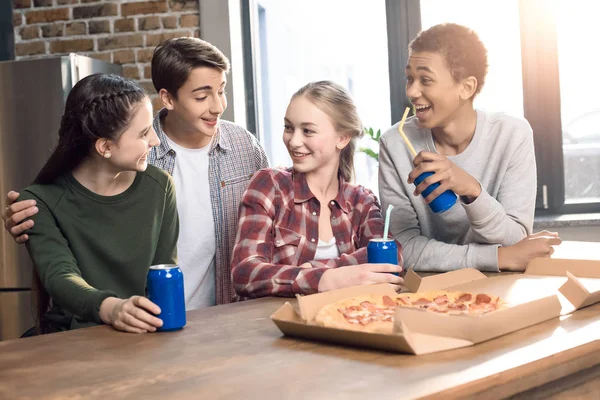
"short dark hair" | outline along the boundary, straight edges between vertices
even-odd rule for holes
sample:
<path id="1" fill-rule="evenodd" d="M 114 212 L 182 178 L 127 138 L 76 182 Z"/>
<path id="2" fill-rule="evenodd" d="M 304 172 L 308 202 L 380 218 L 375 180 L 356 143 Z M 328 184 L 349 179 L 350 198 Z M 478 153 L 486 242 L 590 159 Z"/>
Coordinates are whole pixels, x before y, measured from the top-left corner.
<path id="1" fill-rule="evenodd" d="M 477 80 L 478 84 L 475 93 L 476 96 L 481 90 L 484 84 L 488 68 L 487 54 L 487 50 L 478 36 L 473 30 L 461 25 L 450 23 L 444 23 L 432 27 L 419 33 L 409 45 L 409 53 L 424 52 L 438 53 L 444 58 L 453 78 L 456 82 L 473 75 Z"/>
<path id="2" fill-rule="evenodd" d="M 178 90 L 184 85 L 193 69 L 200 67 L 207 67 L 216 69 L 220 71 L 229 72 L 230 64 L 227 58 L 218 48 L 211 44 L 198 38 L 186 37 L 180 37 L 167 40 L 157 46 L 154 52 L 151 63 L 152 78 L 153 84 L 158 93 L 161 89 L 166 89 L 170 94 L 176 98 Z"/>

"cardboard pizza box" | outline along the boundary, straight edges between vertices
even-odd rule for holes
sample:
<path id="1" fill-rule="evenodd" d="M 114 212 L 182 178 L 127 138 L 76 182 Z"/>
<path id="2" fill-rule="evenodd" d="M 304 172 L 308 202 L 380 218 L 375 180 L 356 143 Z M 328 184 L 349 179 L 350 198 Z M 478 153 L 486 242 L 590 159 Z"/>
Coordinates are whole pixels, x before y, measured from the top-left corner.
<path id="1" fill-rule="evenodd" d="M 391 335 L 376 333 L 369 333 L 340 329 L 323 327 L 314 324 L 314 318 L 321 307 L 344 298 L 365 295 L 374 294 L 396 296 L 393 286 L 387 284 L 377 284 L 373 285 L 362 285 L 324 293 L 297 297 L 299 312 L 288 302 L 279 308 L 271 317 L 276 326 L 287 336 L 309 339 L 333 343 L 387 350 L 403 353 L 414 353 L 415 350 L 425 346 L 433 352 L 469 346 L 473 344 L 466 340 L 448 337 L 433 337 L 429 334 L 415 333 L 410 332 L 400 323 L 400 328 L 405 330 L 401 333 Z"/>
<path id="2" fill-rule="evenodd" d="M 531 261 L 523 274 L 501 274 L 496 276 L 488 277 L 479 271 L 472 269 L 464 269 L 422 278 L 412 270 L 408 271 L 405 277 L 405 285 L 410 292 L 422 292 L 436 290 L 452 290 L 493 294 L 512 304 L 519 304 L 536 300 L 546 296 L 550 293 L 556 293 L 561 304 L 561 315 L 569 314 L 576 310 L 600 301 L 600 247 L 599 243 L 583 242 L 565 242 L 555 248 L 555 252 L 551 258 L 536 258 Z"/>
<path id="3" fill-rule="evenodd" d="M 469 346 L 555 318 L 600 301 L 600 254 L 592 244 L 576 242 L 563 242 L 551 259 L 535 259 L 530 262 L 524 274 L 495 275 L 488 277 L 475 269 L 465 269 L 421 278 L 415 271 L 408 271 L 404 282 L 410 291 L 419 292 L 438 290 L 463 291 L 492 294 L 500 297 L 509 303 L 511 307 L 479 316 L 437 314 L 423 310 L 399 307 L 396 311 L 393 334 L 389 335 L 322 327 L 314 324 L 314 318 L 321 307 L 344 298 L 371 294 L 396 295 L 393 287 L 386 284 L 356 286 L 330 292 L 297 297 L 297 310 L 287 302 L 270 317 L 285 335 L 309 339 L 398 352 L 419 355 Z"/>

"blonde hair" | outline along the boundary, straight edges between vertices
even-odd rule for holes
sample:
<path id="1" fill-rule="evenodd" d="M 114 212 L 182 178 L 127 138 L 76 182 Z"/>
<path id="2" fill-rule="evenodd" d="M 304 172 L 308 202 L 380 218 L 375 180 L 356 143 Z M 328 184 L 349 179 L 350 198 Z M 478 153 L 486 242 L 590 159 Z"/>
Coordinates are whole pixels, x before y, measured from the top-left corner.
<path id="1" fill-rule="evenodd" d="M 354 177 L 354 155 L 356 147 L 356 142 L 364 135 L 364 129 L 355 105 L 349 93 L 342 86 L 330 81 L 318 81 L 316 82 L 311 82 L 299 89 L 292 97 L 292 99 L 300 96 L 304 96 L 323 111 L 330 117 L 336 131 L 343 134 L 349 135 L 351 139 L 347 146 L 341 151 L 339 163 L 339 175 L 347 182 L 351 182 Z"/>

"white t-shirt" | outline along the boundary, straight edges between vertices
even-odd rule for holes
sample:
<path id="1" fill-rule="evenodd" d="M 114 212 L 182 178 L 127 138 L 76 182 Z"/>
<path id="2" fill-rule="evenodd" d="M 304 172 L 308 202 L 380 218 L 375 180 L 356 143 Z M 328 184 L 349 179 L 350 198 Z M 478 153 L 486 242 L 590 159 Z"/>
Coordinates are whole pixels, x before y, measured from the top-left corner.
<path id="1" fill-rule="evenodd" d="M 209 176 L 209 155 L 210 145 L 200 149 L 188 149 L 174 143 L 171 139 L 167 138 L 169 145 L 176 153 L 173 177 L 175 183 L 180 229 L 177 249 L 178 253 L 179 265 L 184 275 L 184 282 L 186 309 L 191 310 L 216 305 L 215 292 L 215 266 L 216 238 L 210 195 Z"/>
<path id="2" fill-rule="evenodd" d="M 326 242 L 320 239 L 317 246 L 317 250 L 315 254 L 314 260 L 318 260 L 333 259 L 337 258 L 341 255 L 337 246 L 335 237 L 331 237 L 333 238 L 328 242 Z"/>

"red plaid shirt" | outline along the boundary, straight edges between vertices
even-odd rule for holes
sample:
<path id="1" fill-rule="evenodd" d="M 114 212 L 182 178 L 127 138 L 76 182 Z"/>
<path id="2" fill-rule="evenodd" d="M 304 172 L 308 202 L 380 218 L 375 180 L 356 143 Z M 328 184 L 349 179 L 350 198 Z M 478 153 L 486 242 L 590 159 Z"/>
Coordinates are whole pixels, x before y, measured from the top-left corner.
<path id="1" fill-rule="evenodd" d="M 330 268 L 367 263 L 367 246 L 371 238 L 382 238 L 384 223 L 376 196 L 368 189 L 341 181 L 337 197 L 328 204 L 331 211 L 331 223 L 334 236 L 341 256 L 334 259 L 314 260 L 319 238 L 318 224 L 321 204 L 310 190 L 304 174 L 281 169 L 263 169 L 255 174 L 243 196 L 240 208 L 237 236 L 232 258 L 232 271 L 234 287 L 238 294 L 245 297 L 282 296 L 292 296 L 296 294 L 311 294 L 318 291 L 318 285 L 322 274 Z M 299 268 L 300 264 L 309 262 L 313 268 Z"/>

